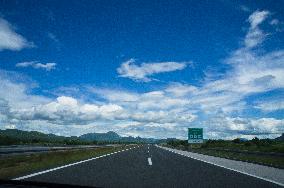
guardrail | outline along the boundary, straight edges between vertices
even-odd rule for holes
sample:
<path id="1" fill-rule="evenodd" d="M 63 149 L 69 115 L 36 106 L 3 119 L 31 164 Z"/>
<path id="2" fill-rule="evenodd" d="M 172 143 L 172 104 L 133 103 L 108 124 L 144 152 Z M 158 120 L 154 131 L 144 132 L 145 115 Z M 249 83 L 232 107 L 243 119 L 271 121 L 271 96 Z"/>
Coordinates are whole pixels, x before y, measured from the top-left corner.
<path id="1" fill-rule="evenodd" d="M 14 148 L 16 147 L 10 148 L 0 148 L 0 155 L 14 154 L 25 153 L 32 153 L 43 152 L 58 151 L 71 150 L 86 149 L 93 148 L 110 147 L 114 147 L 112 146 L 104 145 L 100 146 L 102 145 L 98 146 L 87 146 L 81 147 L 83 146 L 71 147 L 50 147 L 32 148 L 34 147 L 26 148 Z"/>

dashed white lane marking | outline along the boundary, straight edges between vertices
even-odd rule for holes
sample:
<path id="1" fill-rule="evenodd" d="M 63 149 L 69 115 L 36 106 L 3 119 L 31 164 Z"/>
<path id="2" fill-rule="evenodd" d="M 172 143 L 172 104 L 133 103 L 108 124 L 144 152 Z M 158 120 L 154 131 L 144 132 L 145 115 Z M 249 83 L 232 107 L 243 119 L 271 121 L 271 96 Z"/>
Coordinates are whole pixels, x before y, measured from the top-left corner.
<path id="1" fill-rule="evenodd" d="M 69 164 L 62 166 L 61 166 L 47 170 L 39 172 L 24 176 L 12 179 L 13 180 L 21 180 L 36 176 L 42 174 L 43 174 L 57 170 L 72 166 L 83 163 L 93 160 L 105 157 L 111 155 L 121 152 L 133 149 L 134 149 L 137 147 L 132 147 L 134 148 L 124 149 L 126 150 L 121 150 L 111 153 L 107 154 L 92 158 L 84 160 Z M 137 146 L 138 149 L 139 146 Z"/>
<path id="2" fill-rule="evenodd" d="M 151 166 L 152 165 L 152 161 L 150 157 L 148 159 L 148 164 Z"/>
<path id="3" fill-rule="evenodd" d="M 168 148 L 164 148 L 160 146 L 156 145 L 158 147 L 174 153 L 180 155 L 200 161 L 210 164 L 223 168 L 233 171 L 243 174 L 253 177 L 269 182 L 282 186 L 284 186 L 284 184 L 280 182 L 279 182 L 269 179 L 262 177 L 256 175 L 250 174 L 249 173 L 238 170 L 223 166 L 224 165 L 220 165 L 212 162 L 207 161 L 197 158 L 183 154 L 180 153 L 176 151 L 172 150 L 171 150 Z"/>

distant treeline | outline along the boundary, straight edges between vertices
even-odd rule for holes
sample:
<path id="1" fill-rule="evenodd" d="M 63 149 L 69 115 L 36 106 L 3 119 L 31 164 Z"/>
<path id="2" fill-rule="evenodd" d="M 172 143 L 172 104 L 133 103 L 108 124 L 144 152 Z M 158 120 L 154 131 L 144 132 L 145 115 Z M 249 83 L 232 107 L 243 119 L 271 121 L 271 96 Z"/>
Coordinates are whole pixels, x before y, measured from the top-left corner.
<path id="1" fill-rule="evenodd" d="M 177 148 L 181 149 L 191 147 L 205 149 L 219 149 L 240 150 L 254 151 L 267 152 L 271 152 L 284 153 L 284 147 L 283 134 L 282 136 L 276 139 L 260 139 L 256 137 L 251 140 L 245 140 L 237 138 L 238 139 L 230 140 L 207 140 L 202 144 L 196 144 L 192 145 L 188 144 L 187 140 L 171 140 L 167 142 L 167 145 Z"/>
<path id="2" fill-rule="evenodd" d="M 23 131 L 15 129 L 9 129 L 5 130 L 0 130 L 0 145 L 7 145 L 28 144 L 41 144 L 45 145 L 54 144 L 71 145 L 75 145 L 96 144 L 96 142 L 90 142 L 84 141 L 80 139 L 77 137 L 69 137 L 59 136 L 52 134 L 45 134 L 40 132 L 34 131 Z"/>
<path id="3" fill-rule="evenodd" d="M 101 133 L 90 133 L 83 135 L 79 137 L 73 136 L 69 137 L 59 136 L 52 134 L 45 134 L 40 132 L 34 131 L 25 131 L 14 129 L 7 129 L 5 130 L 0 130 L 0 145 L 8 145 L 27 144 L 50 145 L 79 145 L 102 144 L 109 144 L 132 143 L 157 143 L 161 140 L 151 139 L 152 138 L 131 137 L 120 137 L 117 133 L 113 132 Z"/>

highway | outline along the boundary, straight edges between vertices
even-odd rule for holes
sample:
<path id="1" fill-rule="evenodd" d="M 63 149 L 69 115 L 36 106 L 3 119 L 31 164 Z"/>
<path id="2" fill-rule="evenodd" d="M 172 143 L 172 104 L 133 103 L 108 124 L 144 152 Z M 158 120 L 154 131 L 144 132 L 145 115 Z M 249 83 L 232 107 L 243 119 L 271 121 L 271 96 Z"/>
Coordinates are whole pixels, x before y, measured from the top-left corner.
<path id="1" fill-rule="evenodd" d="M 157 147 L 153 145 L 144 145 L 139 147 L 99 158 L 64 167 L 44 173 L 21 178 L 18 178 L 24 181 L 31 181 L 57 183 L 77 185 L 103 187 L 189 187 L 219 187 L 240 187 L 244 188 L 247 187 L 251 188 L 256 187 L 281 187 L 281 186 L 253 177 L 210 164 L 173 153 Z"/>

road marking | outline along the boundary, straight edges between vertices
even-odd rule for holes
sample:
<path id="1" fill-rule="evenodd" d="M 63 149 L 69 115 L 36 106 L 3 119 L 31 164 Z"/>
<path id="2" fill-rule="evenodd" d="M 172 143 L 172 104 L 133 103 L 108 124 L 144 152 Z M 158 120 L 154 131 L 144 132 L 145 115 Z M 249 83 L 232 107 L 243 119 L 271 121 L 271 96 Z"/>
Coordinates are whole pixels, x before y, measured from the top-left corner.
<path id="1" fill-rule="evenodd" d="M 148 164 L 151 166 L 152 165 L 152 161 L 150 157 L 148 159 Z"/>
<path id="2" fill-rule="evenodd" d="M 276 182 L 276 181 L 261 177 L 256 175 L 250 174 L 246 172 L 241 171 L 227 167 L 211 162 L 200 159 L 194 157 L 179 153 L 179 152 L 172 150 L 171 150 L 167 148 L 163 148 L 159 146 L 156 147 L 158 147 L 174 153 L 177 154 L 187 157 L 200 161 L 210 164 L 223 168 L 233 171 L 243 174 L 253 177 L 272 183 L 282 186 L 284 186 L 284 184 L 279 182 Z"/>
<path id="3" fill-rule="evenodd" d="M 124 150 L 121 150 L 107 154 L 102 155 L 97 157 L 92 158 L 80 161 L 65 165 L 54 168 L 39 172 L 35 173 L 20 177 L 12 179 L 13 180 L 21 180 L 36 176 L 42 174 L 43 174 L 57 170 L 72 166 L 83 163 L 93 160 L 105 157 L 111 155 L 121 152 L 137 148 L 135 147 L 127 149 Z"/>

